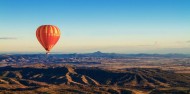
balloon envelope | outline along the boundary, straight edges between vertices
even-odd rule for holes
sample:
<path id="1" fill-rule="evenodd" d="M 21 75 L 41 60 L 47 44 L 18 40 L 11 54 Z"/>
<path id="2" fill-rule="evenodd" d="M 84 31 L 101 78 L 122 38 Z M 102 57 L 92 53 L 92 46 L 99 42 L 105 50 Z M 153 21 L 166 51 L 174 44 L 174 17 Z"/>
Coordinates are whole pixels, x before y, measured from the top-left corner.
<path id="1" fill-rule="evenodd" d="M 60 36 L 60 31 L 58 27 L 51 25 L 43 25 L 39 27 L 38 28 L 36 31 L 36 36 L 41 45 L 42 45 L 47 52 L 48 53 L 53 47 L 57 42 L 59 40 Z"/>

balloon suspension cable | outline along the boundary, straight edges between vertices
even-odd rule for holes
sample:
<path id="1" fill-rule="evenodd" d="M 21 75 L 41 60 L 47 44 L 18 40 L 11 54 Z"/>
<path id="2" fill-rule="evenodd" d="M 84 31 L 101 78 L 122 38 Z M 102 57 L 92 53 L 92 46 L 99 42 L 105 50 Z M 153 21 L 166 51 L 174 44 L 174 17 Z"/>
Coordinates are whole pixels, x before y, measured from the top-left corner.
<path id="1" fill-rule="evenodd" d="M 50 52 L 48 51 L 46 51 L 46 55 L 50 54 Z"/>
<path id="2" fill-rule="evenodd" d="M 50 53 L 48 50 L 46 53 L 46 55 L 47 57 Z"/>
<path id="3" fill-rule="evenodd" d="M 46 53 L 46 64 L 48 61 L 48 57 L 50 53 L 48 50 Z"/>

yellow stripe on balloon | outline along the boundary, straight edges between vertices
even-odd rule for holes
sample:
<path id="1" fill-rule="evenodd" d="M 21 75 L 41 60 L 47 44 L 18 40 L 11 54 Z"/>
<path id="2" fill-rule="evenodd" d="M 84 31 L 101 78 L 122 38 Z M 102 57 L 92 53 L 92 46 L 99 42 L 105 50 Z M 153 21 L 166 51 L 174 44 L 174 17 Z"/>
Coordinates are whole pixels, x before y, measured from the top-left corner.
<path id="1" fill-rule="evenodd" d="M 51 30 L 51 26 L 48 26 L 50 30 L 50 34 L 53 34 L 53 31 Z"/>
<path id="2" fill-rule="evenodd" d="M 52 36 L 54 36 L 55 32 L 55 30 L 53 30 L 53 26 L 50 26 L 52 30 Z"/>
<path id="3" fill-rule="evenodd" d="M 51 25 L 50 27 L 49 25 L 50 31 L 51 32 L 53 33 L 54 32 Z"/>
<path id="4" fill-rule="evenodd" d="M 57 32 L 58 32 L 55 26 L 53 26 L 55 34 L 53 35 L 56 36 L 57 36 Z"/>
<path id="5" fill-rule="evenodd" d="M 60 34 L 60 31 L 58 27 L 56 27 L 57 32 L 58 32 L 57 36 L 61 35 Z"/>
<path id="6" fill-rule="evenodd" d="M 58 31 L 57 31 L 55 28 L 54 33 L 56 37 Z"/>
<path id="7" fill-rule="evenodd" d="M 45 26 L 45 33 L 48 33 L 48 26 Z"/>

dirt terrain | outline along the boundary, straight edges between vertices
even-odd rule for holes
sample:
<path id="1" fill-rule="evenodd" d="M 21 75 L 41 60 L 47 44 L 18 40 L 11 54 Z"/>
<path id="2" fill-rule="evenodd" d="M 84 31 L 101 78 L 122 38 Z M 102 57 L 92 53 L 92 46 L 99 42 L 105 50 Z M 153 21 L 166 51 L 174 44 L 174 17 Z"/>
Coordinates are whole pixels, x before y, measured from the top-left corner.
<path id="1" fill-rule="evenodd" d="M 118 54 L 95 52 L 96 53 L 82 54 L 54 54 L 47 57 L 43 54 L 25 55 L 0 55 L 0 93 L 5 94 L 29 94 L 27 93 L 36 94 L 61 94 L 66 93 L 77 94 L 75 93 L 100 94 L 190 94 L 190 59 L 189 55 L 173 54 L 168 54 L 164 55 L 154 54 Z"/>
<path id="2" fill-rule="evenodd" d="M 9 92 L 12 93 L 19 93 L 17 94 L 24 93 L 58 93 L 56 94 L 69 92 L 72 93 L 106 93 L 139 94 L 144 94 L 149 93 L 154 94 L 154 91 L 159 90 L 159 88 L 170 88 L 177 87 L 188 88 L 184 90 L 188 90 L 190 86 L 190 75 L 186 75 L 174 73 L 169 71 L 165 71 L 158 69 L 137 68 L 133 68 L 120 71 L 115 71 L 105 70 L 97 68 L 80 68 L 68 66 L 62 67 L 47 67 L 43 68 L 27 67 L 0 67 L 0 87 L 1 93 Z"/>

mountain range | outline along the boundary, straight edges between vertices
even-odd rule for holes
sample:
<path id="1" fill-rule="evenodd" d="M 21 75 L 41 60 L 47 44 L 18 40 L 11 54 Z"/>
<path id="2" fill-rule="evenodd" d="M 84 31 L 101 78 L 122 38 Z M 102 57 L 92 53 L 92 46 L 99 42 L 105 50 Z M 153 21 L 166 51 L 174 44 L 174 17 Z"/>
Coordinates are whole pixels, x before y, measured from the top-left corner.
<path id="1" fill-rule="evenodd" d="M 56 94 L 65 93 L 101 93 L 130 94 L 141 94 L 149 92 L 153 90 L 155 91 L 159 88 L 166 88 L 179 87 L 190 88 L 190 75 L 179 74 L 169 71 L 165 71 L 158 69 L 137 68 L 133 68 L 122 70 L 113 71 L 96 68 L 81 68 L 71 66 L 57 67 L 11 67 L 0 67 L 0 87 L 1 93 L 5 92 L 14 93 L 30 93 L 28 92 L 45 94 L 52 93 L 58 93 Z M 137 93 L 140 92 L 136 89 L 142 90 L 141 93 Z M 150 93 L 153 94 L 155 93 Z"/>

